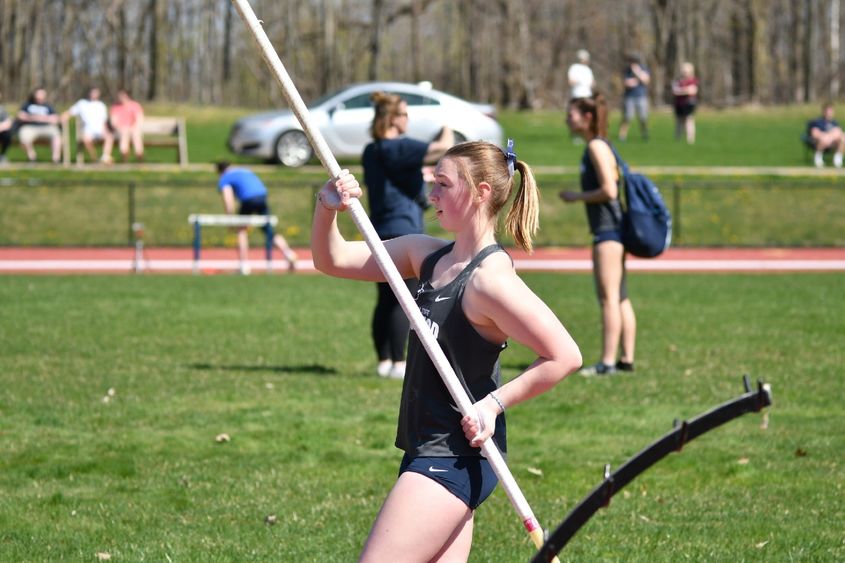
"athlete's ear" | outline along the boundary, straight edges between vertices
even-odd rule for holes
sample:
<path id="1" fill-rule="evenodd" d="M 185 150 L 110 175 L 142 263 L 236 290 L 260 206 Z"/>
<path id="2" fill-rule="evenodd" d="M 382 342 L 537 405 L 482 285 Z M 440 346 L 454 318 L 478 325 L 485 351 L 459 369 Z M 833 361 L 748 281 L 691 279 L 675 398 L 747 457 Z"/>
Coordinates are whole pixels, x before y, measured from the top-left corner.
<path id="1" fill-rule="evenodd" d="M 492 194 L 492 188 L 489 183 L 482 181 L 477 185 L 476 192 L 476 196 L 478 203 L 483 203 L 489 200 Z"/>

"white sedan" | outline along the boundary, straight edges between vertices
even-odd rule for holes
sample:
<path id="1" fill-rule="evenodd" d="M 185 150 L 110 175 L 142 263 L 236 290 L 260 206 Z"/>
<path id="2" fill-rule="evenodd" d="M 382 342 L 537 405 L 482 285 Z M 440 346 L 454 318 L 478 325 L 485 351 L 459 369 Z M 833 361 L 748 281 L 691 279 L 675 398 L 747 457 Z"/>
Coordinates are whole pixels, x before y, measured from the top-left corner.
<path id="1" fill-rule="evenodd" d="M 407 136 L 425 141 L 431 141 L 445 124 L 454 130 L 457 143 L 467 140 L 484 140 L 502 146 L 503 130 L 495 118 L 495 106 L 472 103 L 432 88 L 430 83 L 411 84 L 394 82 L 372 82 L 351 85 L 321 98 L 309 105 L 309 114 L 315 126 L 320 130 L 333 154 L 337 158 L 360 157 L 365 146 L 372 140 L 369 131 L 374 113 L 370 97 L 373 92 L 381 91 L 400 95 L 408 103 L 409 125 Z M 302 166 L 312 158 L 313 151 L 294 114 L 288 110 L 256 114 L 238 120 L 231 129 L 227 145 L 234 154 L 264 158 L 292 167 Z"/>

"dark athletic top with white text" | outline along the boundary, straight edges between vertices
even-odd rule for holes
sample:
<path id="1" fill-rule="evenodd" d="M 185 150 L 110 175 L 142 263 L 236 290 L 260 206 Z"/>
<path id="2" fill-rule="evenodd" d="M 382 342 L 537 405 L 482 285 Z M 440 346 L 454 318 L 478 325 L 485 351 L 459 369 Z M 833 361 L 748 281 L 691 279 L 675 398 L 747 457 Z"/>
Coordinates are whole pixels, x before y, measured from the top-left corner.
<path id="1" fill-rule="evenodd" d="M 500 382 L 499 355 L 507 343 L 499 345 L 485 340 L 468 321 L 462 309 L 462 299 L 467 281 L 481 262 L 493 252 L 505 251 L 499 244 L 485 247 L 454 280 L 440 288 L 433 288 L 430 282 L 436 262 L 452 250 L 454 242 L 431 254 L 423 261 L 416 301 L 429 328 L 436 338 L 446 357 L 473 404 L 498 387 Z M 396 446 L 413 457 L 425 456 L 438 457 L 469 456 L 481 457 L 481 449 L 470 447 L 460 424 L 462 415 L 413 329 L 410 333 L 407 367 L 404 380 L 397 433 Z M 503 413 L 496 418 L 494 441 L 502 453 L 506 453 L 506 432 L 505 417 Z"/>

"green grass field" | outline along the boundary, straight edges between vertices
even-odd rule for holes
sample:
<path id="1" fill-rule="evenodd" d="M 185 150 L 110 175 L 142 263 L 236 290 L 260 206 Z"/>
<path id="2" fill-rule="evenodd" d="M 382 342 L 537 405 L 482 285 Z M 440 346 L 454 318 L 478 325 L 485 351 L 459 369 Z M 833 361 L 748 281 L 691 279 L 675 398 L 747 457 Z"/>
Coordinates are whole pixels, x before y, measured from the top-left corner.
<path id="1" fill-rule="evenodd" d="M 354 561 L 382 500 L 392 483 L 401 455 L 392 445 L 401 383 L 377 379 L 367 329 L 375 292 L 371 285 L 316 276 L 251 277 L 129 276 L 13 276 L 0 282 L 0 561 L 95 560 L 99 552 L 119 561 Z M 578 533 L 561 555 L 567 561 L 840 561 L 845 559 L 845 426 L 841 415 L 845 381 L 842 376 L 845 290 L 840 275 L 633 275 L 629 281 L 639 320 L 638 372 L 632 376 L 588 380 L 573 375 L 550 393 L 509 411 L 510 467 L 543 525 L 553 528 L 600 480 L 604 463 L 616 467 L 670 429 L 674 418 L 689 418 L 742 393 L 741 375 L 772 383 L 774 401 L 765 430 L 760 415 L 748 415 L 706 434 L 636 479 Z M 594 361 L 598 350 L 598 312 L 588 275 L 532 274 L 524 278 L 563 320 L 581 346 L 586 361 Z M 527 561 L 534 552 L 502 490 L 479 509 L 472 561 Z M 533 358 L 522 346 L 513 345 L 502 355 L 505 376 L 512 377 Z M 223 432 L 232 437 L 228 443 L 214 441 Z M 264 524 L 268 515 L 277 515 L 276 525 Z"/>
<path id="2" fill-rule="evenodd" d="M 192 233 L 186 219 L 191 212 L 220 212 L 221 204 L 214 188 L 216 177 L 209 165 L 205 171 L 172 171 L 89 167 L 81 169 L 0 169 L 0 191 L 6 204 L 0 210 L 0 245 L 115 246 L 128 244 L 131 220 L 144 222 L 148 246 L 189 245 Z M 674 244 L 692 246 L 842 246 L 845 242 L 845 195 L 842 177 L 702 176 L 654 174 L 675 216 Z M 699 117 L 699 143 L 693 147 L 674 141 L 672 116 L 665 110 L 653 112 L 651 141 L 640 141 L 635 125 L 629 141 L 618 148 L 632 166 L 805 166 L 811 171 L 797 137 L 806 119 L 818 110 L 809 106 L 771 108 L 703 109 Z M 584 146 L 572 144 L 559 111 L 516 112 L 504 111 L 499 115 L 508 135 L 516 138 L 519 157 L 536 166 L 567 166 L 570 173 L 540 172 L 538 179 L 543 192 L 541 227 L 536 243 L 541 246 L 582 246 L 590 242 L 582 205 L 567 206 L 556 197 L 560 188 L 577 189 L 576 167 Z M 261 166 L 260 173 L 271 189 L 270 207 L 280 216 L 283 234 L 295 245 L 308 245 L 314 191 L 326 178 L 320 169 L 300 170 Z M 233 120 L 253 110 L 167 105 L 150 105 L 150 114 L 187 116 L 191 162 L 199 163 L 232 157 L 225 147 L 226 134 Z M 234 238 L 221 230 L 206 233 L 208 245 L 233 244 Z M 129 214 L 129 186 L 135 184 L 134 215 Z M 169 153 L 155 152 L 149 159 L 163 161 L 173 159 Z M 23 158 L 18 147 L 11 152 L 12 160 Z M 349 222 L 347 233 L 354 237 L 355 230 Z M 429 231 L 440 234 L 434 222 Z M 235 158 L 255 165 L 261 162 Z M 613 114 L 614 131 L 619 115 Z M 258 233 L 253 244 L 261 244 Z"/>
<path id="3" fill-rule="evenodd" d="M 799 139 L 808 120 L 816 117 L 820 110 L 815 104 L 771 107 L 741 107 L 725 109 L 701 108 L 696 115 L 698 133 L 696 145 L 690 146 L 674 140 L 674 117 L 669 108 L 655 109 L 650 117 L 651 138 L 649 142 L 641 141 L 637 124 L 632 125 L 628 142 L 618 145 L 622 154 L 633 166 L 655 165 L 674 166 L 806 166 L 810 167 L 811 163 Z M 576 166 L 583 147 L 572 143 L 565 122 L 563 110 L 542 110 L 527 112 L 500 110 L 498 116 L 507 136 L 515 138 L 518 156 L 533 166 Z M 148 115 L 177 115 L 186 117 L 190 162 L 200 163 L 226 159 L 248 163 L 261 163 L 260 160 L 237 157 L 231 154 L 225 146 L 230 127 L 239 118 L 268 108 L 256 109 L 153 103 L 145 106 Z M 147 156 L 150 162 L 175 162 L 174 150 L 152 148 Z M 621 116 L 617 109 L 613 108 L 610 115 L 610 134 L 614 139 Z M 9 154 L 11 161 L 25 161 L 24 152 L 16 145 L 12 145 Z M 49 161 L 47 147 L 39 147 L 43 159 Z M 18 109 L 9 106 L 9 112 Z"/>
<path id="4" fill-rule="evenodd" d="M 145 226 L 145 243 L 149 246 L 188 246 L 194 234 L 186 219 L 190 213 L 219 213 L 223 209 L 215 187 L 217 178 L 212 173 L 138 174 L 120 179 L 89 174 L 45 177 L 42 172 L 19 172 L 0 187 L 6 205 L 0 207 L 0 246 L 118 246 L 131 244 L 131 222 L 140 220 Z M 686 246 L 845 246 L 845 195 L 839 178 L 680 178 L 654 175 L 673 213 L 674 229 L 673 244 Z M 294 246 L 308 246 L 314 195 L 325 179 L 319 172 L 286 171 L 263 175 L 270 189 L 269 206 L 280 218 L 280 230 Z M 538 246 L 584 246 L 590 243 L 583 205 L 565 205 L 556 194 L 564 187 L 577 189 L 577 178 L 564 174 L 543 174 L 537 177 L 542 190 L 540 228 L 535 241 Z M 234 245 L 235 237 L 225 229 L 205 229 L 204 240 L 208 246 Z M 358 236 L 354 225 L 344 217 L 343 226 L 347 236 Z M 444 235 L 435 221 L 426 223 L 429 233 Z M 262 234 L 255 230 L 252 244 L 261 245 Z M 134 193 L 134 214 L 130 214 L 130 193 Z M 133 181 L 137 188 L 130 192 Z"/>
<path id="5" fill-rule="evenodd" d="M 724 109 L 703 108 L 696 114 L 698 134 L 697 143 L 691 147 L 674 139 L 674 117 L 668 108 L 653 111 L 650 119 L 651 137 L 650 142 L 641 142 L 637 125 L 632 125 L 628 142 L 620 145 L 620 151 L 632 165 L 711 166 L 811 166 L 799 139 L 808 120 L 816 117 L 820 110 L 815 104 L 777 107 L 743 107 Z M 519 157 L 533 166 L 576 166 L 583 147 L 572 143 L 565 122 L 565 113 L 560 110 L 546 110 L 527 112 L 500 110 L 498 116 L 507 136 L 514 138 Z M 240 108 L 223 108 L 170 105 L 153 105 L 149 111 L 163 115 L 185 115 L 188 122 L 189 149 L 191 162 L 209 162 L 223 158 L 234 159 L 225 146 L 230 127 L 238 118 L 256 111 Z M 614 138 L 622 115 L 613 107 L 610 117 L 610 134 Z M 245 162 L 257 162 L 253 160 L 235 158 Z"/>

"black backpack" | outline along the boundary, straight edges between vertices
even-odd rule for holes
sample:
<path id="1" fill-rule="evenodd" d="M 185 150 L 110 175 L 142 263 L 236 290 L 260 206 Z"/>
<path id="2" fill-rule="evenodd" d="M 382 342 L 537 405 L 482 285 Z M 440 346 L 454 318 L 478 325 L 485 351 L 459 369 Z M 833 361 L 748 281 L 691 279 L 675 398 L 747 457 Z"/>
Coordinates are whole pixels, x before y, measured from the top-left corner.
<path id="1" fill-rule="evenodd" d="M 657 186 L 645 175 L 631 172 L 627 164 L 614 150 L 620 174 L 620 184 L 619 197 L 622 210 L 621 232 L 622 242 L 627 252 L 638 257 L 649 258 L 658 256 L 670 246 L 672 230 L 671 215 Z"/>

